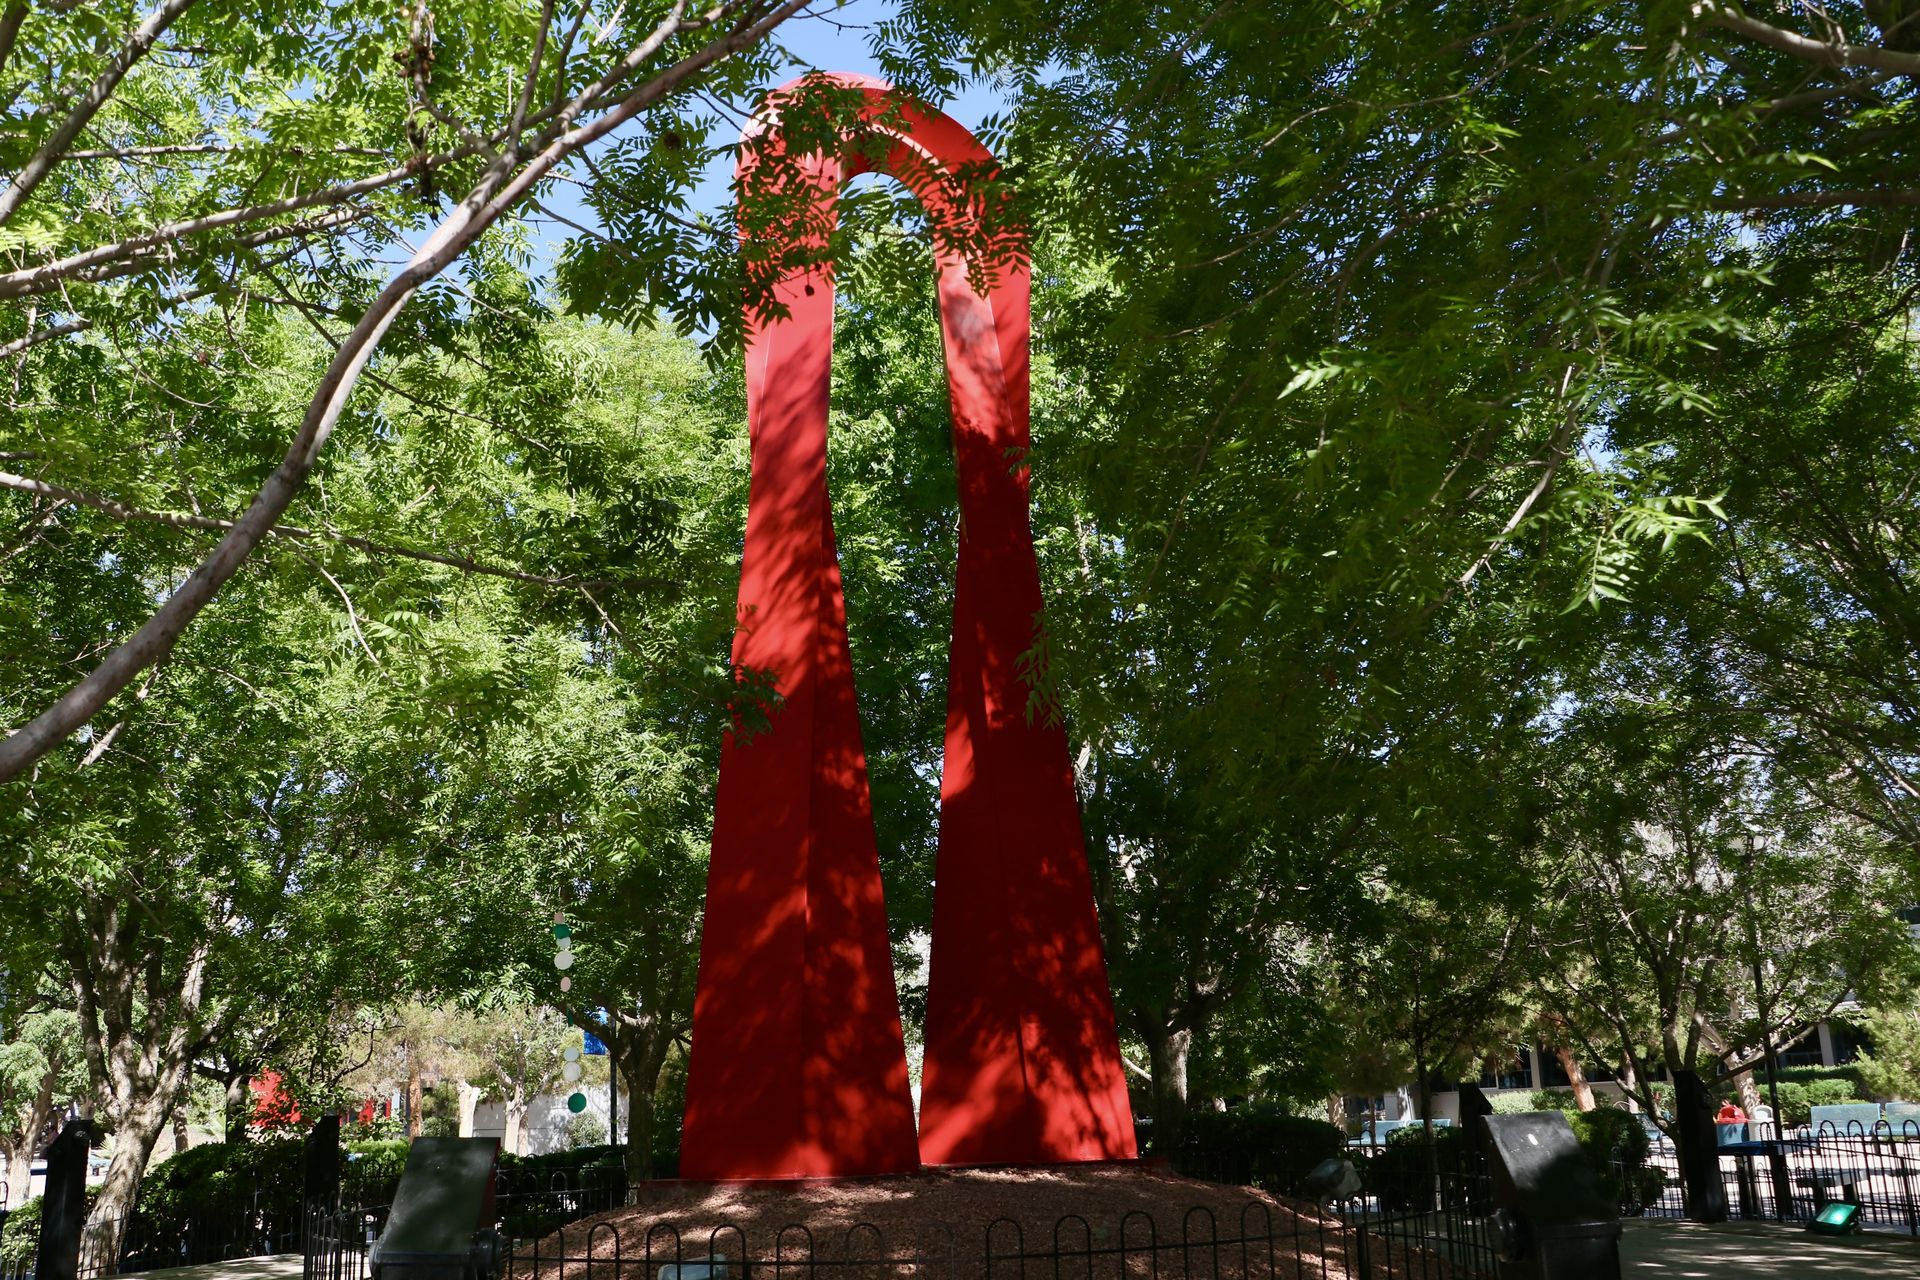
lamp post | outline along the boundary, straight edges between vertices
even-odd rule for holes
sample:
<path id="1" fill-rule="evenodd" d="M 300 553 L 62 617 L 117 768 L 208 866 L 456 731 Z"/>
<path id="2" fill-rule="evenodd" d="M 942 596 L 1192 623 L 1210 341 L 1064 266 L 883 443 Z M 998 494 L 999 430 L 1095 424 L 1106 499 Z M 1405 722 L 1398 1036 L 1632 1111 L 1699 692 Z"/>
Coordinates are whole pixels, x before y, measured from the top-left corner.
<path id="1" fill-rule="evenodd" d="M 1744 834 L 1745 912 L 1760 1033 L 1774 1127 L 1774 1140 L 1768 1151 L 1774 1191 L 1775 1217 L 1781 1220 L 1786 1217 L 1791 1195 L 1791 1184 L 1786 1166 L 1784 1148 L 1779 1144 L 1784 1138 L 1784 1118 L 1777 1089 L 1777 1066 L 1771 1030 L 1771 1012 L 1764 982 L 1753 893 L 1754 864 L 1758 837 L 1750 825 Z"/>

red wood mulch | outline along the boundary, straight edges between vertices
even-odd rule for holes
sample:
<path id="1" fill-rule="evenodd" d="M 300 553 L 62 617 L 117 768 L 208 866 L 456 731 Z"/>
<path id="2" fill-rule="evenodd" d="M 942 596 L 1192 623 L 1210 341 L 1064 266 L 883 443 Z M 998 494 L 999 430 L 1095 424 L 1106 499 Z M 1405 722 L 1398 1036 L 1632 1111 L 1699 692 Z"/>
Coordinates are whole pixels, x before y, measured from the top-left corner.
<path id="1" fill-rule="evenodd" d="M 516 1252 L 512 1280 L 656 1280 L 660 1264 L 710 1257 L 753 1260 L 752 1271 L 807 1280 L 847 1277 L 1050 1277 L 1195 1276 L 1372 1280 L 1389 1276 L 1457 1280 L 1462 1276 L 1431 1254 L 1372 1242 L 1370 1277 L 1354 1264 L 1352 1239 L 1330 1215 L 1250 1189 L 1194 1181 L 1146 1162 L 1045 1168 L 944 1170 L 880 1178 L 778 1183 L 653 1182 L 639 1186 L 633 1206 L 586 1218 Z"/>

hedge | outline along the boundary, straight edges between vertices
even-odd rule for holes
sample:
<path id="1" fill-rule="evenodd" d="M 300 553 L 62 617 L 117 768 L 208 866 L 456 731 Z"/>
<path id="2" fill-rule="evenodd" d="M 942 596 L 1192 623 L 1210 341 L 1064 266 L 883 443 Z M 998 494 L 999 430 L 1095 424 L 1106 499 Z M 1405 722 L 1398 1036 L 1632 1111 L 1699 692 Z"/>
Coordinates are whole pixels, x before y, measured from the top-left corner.
<path id="1" fill-rule="evenodd" d="M 1180 1156 L 1196 1173 L 1215 1174 L 1285 1195 L 1299 1191 L 1305 1175 L 1322 1162 L 1344 1152 L 1346 1135 L 1337 1127 L 1317 1119 L 1295 1116 L 1269 1104 L 1249 1104 L 1222 1111 L 1198 1111 L 1189 1118 L 1187 1143 Z"/>
<path id="2" fill-rule="evenodd" d="M 0 1270 L 18 1274 L 37 1254 L 42 1201 L 39 1196 L 25 1201 L 4 1215 L 4 1229 L 0 1231 Z"/>

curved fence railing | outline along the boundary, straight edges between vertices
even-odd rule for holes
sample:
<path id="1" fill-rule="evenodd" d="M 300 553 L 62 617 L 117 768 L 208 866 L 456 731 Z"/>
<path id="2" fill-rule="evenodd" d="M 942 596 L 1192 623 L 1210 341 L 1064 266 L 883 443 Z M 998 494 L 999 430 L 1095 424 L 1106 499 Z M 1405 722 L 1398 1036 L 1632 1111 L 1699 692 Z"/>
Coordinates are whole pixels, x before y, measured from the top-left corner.
<path id="1" fill-rule="evenodd" d="M 292 1253 L 301 1247 L 301 1222 L 298 1206 L 255 1194 L 216 1212 L 199 1211 L 189 1215 L 160 1215 L 141 1213 L 87 1223 L 81 1231 L 76 1276 L 82 1280 L 202 1264 L 274 1253 Z M 32 1280 L 40 1272 L 36 1238 L 22 1240 L 0 1234 L 0 1280 Z"/>
<path id="2" fill-rule="evenodd" d="M 1745 1220 L 1808 1221 L 1827 1204 L 1841 1202 L 1857 1205 L 1862 1227 L 1920 1237 L 1920 1122 L 1905 1119 L 1896 1125 L 1883 1120 L 1869 1127 L 1856 1123 L 1795 1131 L 1776 1147 L 1784 1179 L 1776 1176 L 1773 1151 L 1746 1151 L 1720 1155 L 1719 1164 L 1731 1216 Z M 1670 1139 L 1655 1140 L 1647 1165 L 1658 1179 L 1630 1210 L 1648 1216 L 1683 1217 L 1688 1211 L 1677 1151 Z"/>

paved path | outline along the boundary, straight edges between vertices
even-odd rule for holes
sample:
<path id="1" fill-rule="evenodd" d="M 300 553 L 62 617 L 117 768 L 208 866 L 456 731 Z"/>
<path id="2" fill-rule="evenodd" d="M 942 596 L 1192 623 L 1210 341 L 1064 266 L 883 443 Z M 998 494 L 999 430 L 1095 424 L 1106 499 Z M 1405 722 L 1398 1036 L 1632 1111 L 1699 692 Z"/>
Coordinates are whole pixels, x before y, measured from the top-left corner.
<path id="1" fill-rule="evenodd" d="M 303 1261 L 301 1254 L 278 1254 L 184 1267 L 157 1270 L 137 1274 L 155 1280 L 288 1280 L 302 1275 Z M 117 1277 L 117 1280 L 137 1280 L 136 1275 Z"/>
<path id="2" fill-rule="evenodd" d="M 1920 1277 L 1920 1240 L 1872 1233 L 1850 1237 L 1814 1236 L 1802 1227 L 1752 1222 L 1732 1222 L 1710 1226 L 1672 1220 L 1632 1219 L 1623 1221 L 1622 1280 L 1880 1280 L 1885 1277 Z"/>

